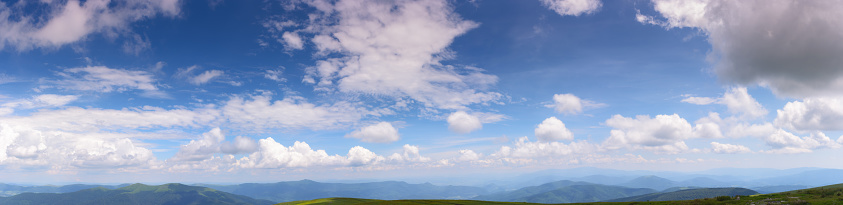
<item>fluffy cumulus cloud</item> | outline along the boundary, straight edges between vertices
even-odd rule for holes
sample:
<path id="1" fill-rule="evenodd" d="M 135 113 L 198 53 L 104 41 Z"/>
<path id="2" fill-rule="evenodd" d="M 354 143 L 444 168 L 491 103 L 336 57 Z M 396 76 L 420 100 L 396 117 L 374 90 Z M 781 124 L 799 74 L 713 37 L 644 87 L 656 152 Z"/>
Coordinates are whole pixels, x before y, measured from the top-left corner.
<path id="1" fill-rule="evenodd" d="M 482 123 L 480 119 L 476 116 L 467 113 L 463 111 L 459 111 L 451 114 L 447 117 L 447 121 L 449 125 L 449 129 L 454 132 L 462 134 L 466 134 L 482 128 Z"/>
<path id="2" fill-rule="evenodd" d="M 0 48 L 11 47 L 21 50 L 27 50 L 38 47 L 53 48 L 82 41 L 92 34 L 98 33 L 108 38 L 113 38 L 125 36 L 128 48 L 123 48 L 130 51 L 135 50 L 137 46 L 143 47 L 148 43 L 137 34 L 131 31 L 131 23 L 161 15 L 172 17 L 180 14 L 180 0 L 127 1 L 113 2 L 109 0 L 91 0 L 81 2 L 77 0 L 69 0 L 67 1 L 30 1 L 9 5 L 5 2 L 0 3 Z M 41 15 L 33 16 L 22 12 L 32 10 L 42 10 L 46 12 L 35 12 Z"/>
<path id="3" fill-rule="evenodd" d="M 81 134 L 54 131 L 48 132 L 43 132 L 27 127 L 4 124 L 0 124 L 0 164 L 13 167 L 24 166 L 31 168 L 42 167 L 54 170 L 69 170 L 81 168 L 148 168 L 159 163 L 150 150 L 136 145 L 132 140 L 125 138 L 103 138 Z"/>
<path id="4" fill-rule="evenodd" d="M 584 14 L 590 14 L 596 12 L 602 5 L 601 0 L 541 0 L 542 4 L 560 15 L 564 16 L 568 15 L 577 16 Z"/>
<path id="5" fill-rule="evenodd" d="M 296 49 L 303 45 L 303 40 L 312 42 L 320 59 L 314 66 L 308 68 L 303 82 L 317 84 L 317 90 L 321 90 L 368 94 L 398 98 L 409 98 L 427 107 L 450 109 L 461 109 L 470 104 L 497 102 L 503 95 L 484 90 L 497 83 L 497 77 L 483 73 L 482 69 L 464 66 L 443 65 L 440 61 L 452 58 L 454 54 L 446 49 L 456 37 L 477 26 L 475 22 L 464 20 L 455 13 L 453 7 L 446 0 L 413 0 L 409 1 L 341 0 L 336 2 L 314 1 L 304 1 L 304 3 L 316 9 L 307 22 L 301 23 L 283 21 L 267 23 L 269 30 L 277 33 L 284 28 L 292 32 L 284 32 L 278 40 L 284 42 L 286 47 Z"/>
<path id="6" fill-rule="evenodd" d="M 225 137 L 220 128 L 215 128 L 203 134 L 201 139 L 193 140 L 186 144 L 181 146 L 179 150 L 170 160 L 179 161 L 192 161 L 208 159 L 218 153 L 236 154 L 241 153 L 251 153 L 257 150 L 257 143 L 253 140 L 246 137 L 237 137 L 231 142 L 223 142 Z"/>
<path id="7" fill-rule="evenodd" d="M 393 142 L 399 140 L 400 136 L 397 130 L 393 127 L 391 123 L 387 122 L 379 122 L 379 123 L 361 128 L 361 129 L 352 132 L 345 136 L 347 137 L 359 139 L 364 142 L 385 143 Z"/>
<path id="8" fill-rule="evenodd" d="M 626 148 L 648 150 L 660 153 L 680 153 L 690 150 L 683 140 L 694 138 L 705 137 L 711 137 L 706 135 L 714 132 L 719 134 L 719 130 L 713 130 L 708 126 L 693 126 L 684 119 L 676 114 L 672 115 L 658 115 L 654 118 L 644 115 L 640 115 L 633 118 L 624 117 L 620 115 L 616 115 L 606 121 L 606 125 L 612 127 L 609 138 L 603 142 L 604 147 L 610 149 Z"/>
<path id="9" fill-rule="evenodd" d="M 572 142 L 568 144 L 557 142 L 535 142 L 531 141 L 526 137 L 521 137 L 515 142 L 514 147 L 506 146 L 502 146 L 498 151 L 491 155 L 491 157 L 498 158 L 503 160 L 520 159 L 533 159 L 553 157 L 558 157 L 592 153 L 599 150 L 598 146 L 584 141 Z"/>
<path id="10" fill-rule="evenodd" d="M 790 129 L 806 131 L 815 130 L 843 130 L 843 100 L 836 98 L 811 98 L 801 101 L 788 102 L 782 109 L 777 110 L 777 116 L 774 122 L 775 125 Z"/>
<path id="11" fill-rule="evenodd" d="M 703 105 L 711 104 L 713 103 L 725 105 L 731 113 L 739 115 L 746 119 L 754 119 L 764 117 L 768 112 L 765 108 L 750 95 L 748 93 L 746 87 L 733 87 L 728 90 L 721 98 L 697 97 L 690 96 L 683 99 L 682 102 Z"/>
<path id="12" fill-rule="evenodd" d="M 750 153 L 751 151 L 749 148 L 742 145 L 724 144 L 716 142 L 711 142 L 711 151 L 715 153 L 724 154 L 746 153 Z"/>
<path id="13" fill-rule="evenodd" d="M 468 162 L 480 160 L 482 156 L 483 155 L 475 152 L 476 151 L 465 149 L 467 150 L 459 150 L 459 155 L 456 159 L 455 161 L 464 162 Z"/>
<path id="14" fill-rule="evenodd" d="M 804 97 L 834 95 L 839 96 L 843 87 L 843 60 L 838 56 L 843 56 L 843 15 L 840 11 L 843 7 L 843 3 L 836 1 L 803 1 L 793 0 L 779 1 L 751 0 L 741 1 L 719 0 L 654 0 L 652 5 L 658 13 L 655 17 L 638 13 L 637 18 L 639 22 L 659 25 L 669 28 L 696 28 L 706 34 L 713 50 L 711 58 L 716 60 L 713 70 L 721 79 L 731 82 L 743 84 L 757 84 L 770 87 L 778 95 L 793 97 Z"/>
<path id="15" fill-rule="evenodd" d="M 539 141 L 547 142 L 550 141 L 569 140 L 573 140 L 574 137 L 572 132 L 566 128 L 563 122 L 554 117 L 551 117 L 546 119 L 540 124 L 535 128 L 534 132 Z"/>
<path id="16" fill-rule="evenodd" d="M 323 150 L 313 150 L 307 143 L 296 141 L 291 147 L 286 147 L 276 141 L 272 138 L 260 139 L 258 151 L 236 161 L 237 166 L 243 168 L 291 168 L 314 167 L 333 167 L 346 166 L 357 167 L 367 165 L 374 165 L 382 163 L 386 161 L 385 157 L 378 155 L 368 149 L 358 146 L 352 147 L 346 156 L 334 155 L 329 155 Z"/>
<path id="17" fill-rule="evenodd" d="M 392 161 L 399 162 L 427 162 L 431 160 L 430 158 L 421 156 L 418 146 L 408 145 L 410 144 L 405 144 L 403 147 L 403 154 L 395 153 L 394 154 L 389 156 L 388 159 Z"/>
<path id="18" fill-rule="evenodd" d="M 771 146 L 774 149 L 766 151 L 772 153 L 802 153 L 811 152 L 815 149 L 830 148 L 839 148 L 840 144 L 832 140 L 823 133 L 819 132 L 812 133 L 808 136 L 800 137 L 781 129 L 779 129 L 771 134 L 767 135 L 763 138 L 767 145 Z"/>
<path id="19" fill-rule="evenodd" d="M 553 97 L 553 102 L 544 106 L 550 108 L 554 108 L 556 112 L 560 113 L 569 114 L 578 114 L 582 112 L 584 108 L 592 108 L 601 107 L 605 106 L 605 104 L 593 102 L 594 101 L 584 100 L 572 94 L 555 94 Z"/>

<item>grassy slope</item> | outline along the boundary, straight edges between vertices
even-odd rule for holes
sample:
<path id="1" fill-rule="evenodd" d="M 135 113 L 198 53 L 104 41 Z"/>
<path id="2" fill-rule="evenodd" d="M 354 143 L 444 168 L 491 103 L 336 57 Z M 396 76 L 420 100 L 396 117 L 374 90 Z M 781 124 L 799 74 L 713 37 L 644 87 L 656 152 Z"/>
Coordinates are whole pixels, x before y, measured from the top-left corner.
<path id="1" fill-rule="evenodd" d="M 511 201 L 541 203 L 560 203 L 583 202 L 593 202 L 625 197 L 636 196 L 655 192 L 655 190 L 646 188 L 632 188 L 616 186 L 600 185 L 574 185 L 546 192 L 513 200 Z"/>
<path id="2" fill-rule="evenodd" d="M 594 185 L 586 182 L 577 182 L 566 180 L 562 180 L 560 181 L 552 182 L 543 184 L 538 186 L 534 186 L 526 187 L 516 190 L 497 193 L 486 195 L 479 196 L 472 198 L 473 200 L 496 201 L 510 201 L 532 196 L 535 195 L 540 194 L 558 189 L 574 185 Z"/>
<path id="3" fill-rule="evenodd" d="M 748 204 L 752 203 L 757 204 L 773 203 L 790 204 L 816 204 L 820 205 L 843 204 L 843 184 L 827 186 L 772 194 L 762 194 L 750 196 L 743 196 L 739 199 L 733 198 L 722 198 L 719 200 L 712 198 L 681 201 L 638 202 L 609 202 L 581 203 L 569 204 L 572 205 L 588 204 L 607 205 L 646 204 L 662 205 L 673 204 L 706 205 L 711 204 L 715 205 L 722 204 Z M 459 200 L 399 200 L 391 201 L 360 199 L 338 198 L 330 198 L 307 201 L 301 201 L 282 203 L 278 205 L 328 204 L 351 205 L 403 204 L 459 204 L 463 205 L 482 204 L 496 204 L 507 205 L 511 204 L 534 205 L 540 205 L 542 204 L 511 202 L 493 202 L 481 201 Z"/>
<path id="4" fill-rule="evenodd" d="M 743 188 L 699 188 L 697 189 L 687 189 L 664 193 L 656 193 L 630 197 L 613 199 L 607 201 L 614 202 L 657 201 L 671 201 L 690 200 L 702 198 L 712 198 L 718 196 L 754 195 L 759 193 L 758 192 Z"/>

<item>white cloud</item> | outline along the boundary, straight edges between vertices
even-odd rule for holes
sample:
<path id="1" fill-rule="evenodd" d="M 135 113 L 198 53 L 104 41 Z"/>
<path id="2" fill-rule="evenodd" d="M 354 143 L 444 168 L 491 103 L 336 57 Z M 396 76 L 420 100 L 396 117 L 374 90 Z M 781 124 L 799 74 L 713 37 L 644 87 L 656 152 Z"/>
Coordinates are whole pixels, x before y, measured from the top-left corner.
<path id="1" fill-rule="evenodd" d="M 841 145 L 827 137 L 824 133 L 818 132 L 812 133 L 808 136 L 801 138 L 791 133 L 781 129 L 778 129 L 773 133 L 764 137 L 763 140 L 774 149 L 766 152 L 777 153 L 804 153 L 811 152 L 815 149 L 830 148 L 839 148 Z"/>
<path id="2" fill-rule="evenodd" d="M 764 117 L 768 112 L 766 109 L 751 96 L 747 92 L 746 87 L 735 87 L 726 92 L 723 97 L 719 99 L 719 103 L 726 105 L 729 111 L 736 114 L 740 113 L 743 117 L 751 119 Z"/>
<path id="3" fill-rule="evenodd" d="M 635 149 L 641 149 L 667 153 L 677 153 L 687 151 L 688 147 L 684 142 L 685 139 L 689 139 L 696 136 L 692 127 L 686 120 L 675 114 L 671 115 L 658 115 L 654 118 L 644 115 L 640 115 L 635 118 L 629 118 L 619 115 L 615 115 L 606 121 L 606 125 L 613 128 L 609 137 L 603 144 L 610 149 L 616 149 L 624 147 Z"/>
<path id="4" fill-rule="evenodd" d="M 346 137 L 361 139 L 359 140 L 366 142 L 383 143 L 387 143 L 394 142 L 400 139 L 400 136 L 397 130 L 393 127 L 391 123 L 387 122 L 379 122 L 379 123 L 365 127 L 350 133 Z"/>
<path id="5" fill-rule="evenodd" d="M 43 132 L 26 127 L 4 124 L 0 124 L 0 165 L 15 167 L 23 166 L 29 168 L 43 167 L 58 171 L 63 170 L 71 170 L 81 168 L 148 168 L 158 163 L 151 151 L 145 148 L 137 146 L 130 139 L 124 138 L 107 139 L 66 132 Z"/>
<path id="6" fill-rule="evenodd" d="M 395 153 L 388 158 L 388 159 L 392 161 L 405 162 L 427 162 L 431 160 L 430 158 L 421 156 L 419 150 L 418 146 L 408 145 L 410 144 L 405 144 L 403 147 L 403 155 L 401 154 Z"/>
<path id="7" fill-rule="evenodd" d="M 231 142 L 226 142 L 220 145 L 220 150 L 222 153 L 233 154 L 248 153 L 253 152 L 257 149 L 258 145 L 256 141 L 248 137 L 238 136 Z"/>
<path id="8" fill-rule="evenodd" d="M 497 76 L 483 74 L 481 69 L 472 67 L 444 65 L 440 61 L 451 58 L 455 55 L 446 49 L 454 38 L 477 26 L 474 22 L 463 20 L 453 11 L 453 7 L 446 0 L 406 1 L 343 0 L 331 3 L 305 2 L 319 10 L 311 15 L 310 25 L 297 31 L 300 35 L 307 33 L 316 35 L 309 40 L 317 47 L 317 57 L 327 57 L 329 53 L 341 54 L 341 57 L 324 58 L 308 69 L 303 82 L 317 83 L 317 90 L 337 90 L 348 93 L 357 93 L 398 98 L 409 97 L 427 107 L 450 109 L 464 109 L 471 104 L 495 102 L 503 96 L 499 93 L 481 91 L 497 82 Z"/>
<path id="9" fill-rule="evenodd" d="M 716 60 L 713 70 L 722 80 L 742 84 L 756 84 L 770 87 L 777 95 L 793 97 L 814 97 L 830 95 L 840 96 L 843 86 L 843 59 L 839 58 L 843 53 L 843 25 L 843 13 L 839 12 L 843 7 L 843 3 L 835 1 L 777 1 L 751 0 L 741 1 L 719 0 L 653 0 L 654 9 L 662 16 L 658 18 L 639 14 L 636 18 L 643 23 L 660 25 L 669 28 L 696 28 L 706 34 L 713 51 L 710 58 Z"/>
<path id="10" fill-rule="evenodd" d="M 459 156 L 456 160 L 456 161 L 467 162 L 476 161 L 481 159 L 482 155 L 477 153 L 472 150 L 466 150 L 459 150 Z"/>
<path id="11" fill-rule="evenodd" d="M 694 127 L 695 137 L 704 138 L 722 138 L 724 137 L 721 129 L 721 125 L 725 124 L 724 120 L 720 118 L 719 114 L 712 112 L 708 116 L 701 118 L 694 122 Z"/>
<path id="12" fill-rule="evenodd" d="M 683 102 L 700 105 L 706 105 L 714 103 L 718 101 L 718 99 L 711 98 L 707 97 L 699 97 L 689 96 L 691 97 L 687 97 L 684 99 L 680 101 Z"/>
<path id="13" fill-rule="evenodd" d="M 755 119 L 764 117 L 768 112 L 765 108 L 750 95 L 748 93 L 746 87 L 733 87 L 723 94 L 723 96 L 719 98 L 697 97 L 688 97 L 682 100 L 682 102 L 701 105 L 705 105 L 713 103 L 726 105 L 730 113 L 739 114 L 746 119 Z"/>
<path id="14" fill-rule="evenodd" d="M 176 154 L 170 159 L 177 161 L 192 161 L 208 159 L 218 153 L 227 153 L 231 154 L 244 153 L 251 153 L 257 151 L 257 144 L 254 140 L 244 137 L 237 137 L 233 142 L 223 143 L 225 137 L 220 128 L 215 128 L 207 132 L 202 134 L 202 139 L 192 140 L 187 144 L 182 145 Z"/>
<path id="15" fill-rule="evenodd" d="M 224 72 L 219 70 L 208 70 L 201 73 L 197 75 L 193 75 L 192 73 L 197 70 L 201 68 L 201 67 L 197 65 L 193 65 L 186 68 L 179 69 L 175 75 L 177 77 L 184 78 L 188 80 L 188 82 L 194 85 L 199 85 L 204 84 L 209 82 L 215 78 L 218 78 L 224 75 Z M 232 83 L 237 83 L 236 81 Z M 234 86 L 239 86 L 238 84 Z"/>
<path id="16" fill-rule="evenodd" d="M 349 151 L 347 156 L 333 155 L 329 155 L 323 150 L 313 150 L 307 143 L 296 141 L 293 146 L 285 147 L 271 138 L 258 140 L 260 145 L 258 151 L 247 156 L 237 160 L 236 165 L 242 168 L 287 168 L 310 167 L 325 167 L 348 166 L 354 167 L 368 165 L 373 165 L 386 161 L 384 157 L 377 155 L 369 150 L 359 146 L 352 147 Z"/>
<path id="17" fill-rule="evenodd" d="M 788 102 L 783 108 L 777 111 L 777 116 L 774 122 L 777 126 L 801 131 L 818 130 L 843 130 L 843 100 L 836 98 L 809 98 L 802 101 Z"/>
<path id="18" fill-rule="evenodd" d="M 303 49 L 304 45 L 304 41 L 302 39 L 297 33 L 293 32 L 285 32 L 282 36 L 282 38 L 287 48 L 292 49 L 296 49 L 298 50 Z"/>
<path id="19" fill-rule="evenodd" d="M 224 73 L 223 71 L 217 70 L 208 70 L 196 76 L 194 76 L 189 79 L 190 83 L 194 84 L 195 85 L 199 85 L 207 83 L 211 81 L 212 79 L 217 78 L 223 75 Z"/>
<path id="20" fill-rule="evenodd" d="M 379 116 L 379 113 L 362 109 L 359 105 L 346 102 L 339 102 L 332 104 L 317 105 L 308 102 L 304 99 L 299 97 L 290 97 L 274 101 L 268 96 L 250 96 L 249 98 L 237 97 L 233 97 L 224 104 L 221 109 L 227 120 L 234 125 L 241 128 L 254 130 L 273 129 L 307 129 L 316 130 L 345 128 L 354 124 L 364 117 L 369 116 Z"/>
<path id="21" fill-rule="evenodd" d="M 74 107 L 57 110 L 45 110 L 33 113 L 29 116 L 2 118 L 5 123 L 31 127 L 34 129 L 74 131 L 84 131 L 89 132 L 104 129 L 127 129 L 150 128 L 163 128 L 176 126 L 193 127 L 205 125 L 219 118 L 220 114 L 218 110 L 206 108 L 198 108 L 193 110 L 183 109 L 174 109 L 166 110 L 162 108 L 147 106 L 146 107 L 117 110 L 113 109 L 84 108 Z"/>
<path id="22" fill-rule="evenodd" d="M 554 108 L 558 113 L 573 114 L 577 114 L 581 113 L 584 108 L 594 108 L 601 107 L 605 106 L 605 104 L 593 102 L 594 101 L 584 100 L 572 94 L 554 94 L 553 99 L 553 104 L 544 105 L 549 108 Z"/>
<path id="23" fill-rule="evenodd" d="M 130 23 L 152 18 L 160 14 L 168 16 L 177 16 L 180 11 L 180 1 L 174 0 L 130 1 L 118 3 L 111 3 L 106 0 L 96 0 L 81 2 L 77 0 L 67 1 L 49 1 L 29 4 L 47 12 L 39 16 L 33 16 L 22 13 L 28 9 L 18 8 L 27 4 L 16 4 L 9 6 L 4 2 L 0 3 L 0 49 L 10 46 L 22 51 L 38 47 L 53 48 L 85 40 L 90 34 L 99 33 L 109 38 L 113 38 L 121 36 L 128 36 L 126 42 L 137 41 L 136 35 L 131 30 Z"/>
<path id="24" fill-rule="evenodd" d="M 286 82 L 287 79 L 283 77 L 282 76 L 282 70 L 266 70 L 266 72 L 264 75 L 265 78 L 278 82 Z"/>
<path id="25" fill-rule="evenodd" d="M 479 118 L 463 111 L 459 111 L 453 113 L 448 116 L 447 121 L 449 125 L 449 129 L 454 132 L 462 134 L 466 134 L 482 128 L 482 124 Z"/>
<path id="26" fill-rule="evenodd" d="M 535 128 L 534 133 L 538 140 L 543 142 L 565 140 L 573 140 L 574 138 L 573 133 L 566 128 L 563 122 L 554 117 L 551 117 L 546 119 L 540 124 Z"/>
<path id="27" fill-rule="evenodd" d="M 599 150 L 597 146 L 586 141 L 572 142 L 568 144 L 557 142 L 532 142 L 526 137 L 521 137 L 515 143 L 514 147 L 503 146 L 491 156 L 501 158 L 524 158 L 528 159 L 539 158 L 556 157 L 577 154 L 586 154 L 595 152 Z"/>
<path id="28" fill-rule="evenodd" d="M 724 144 L 723 144 L 716 142 L 711 142 L 712 150 L 712 152 L 720 154 L 727 154 L 746 153 L 750 153 L 751 151 L 750 149 L 742 145 Z"/>
<path id="29" fill-rule="evenodd" d="M 64 95 L 46 94 L 35 96 L 29 99 L 16 100 L 0 105 L 0 116 L 13 113 L 15 109 L 29 109 L 51 107 L 60 107 L 68 104 L 78 99 L 80 97 L 76 95 Z"/>
<path id="30" fill-rule="evenodd" d="M 135 71 L 119 69 L 115 69 L 102 66 L 90 66 L 85 67 L 65 69 L 57 74 L 65 79 L 53 81 L 54 86 L 62 89 L 73 90 L 103 92 L 122 92 L 132 90 L 141 90 L 147 92 L 160 92 L 155 84 L 155 80 L 152 73 L 145 71 Z"/>
<path id="31" fill-rule="evenodd" d="M 296 141 L 293 146 L 285 147 L 271 138 L 268 138 L 259 140 L 259 148 L 257 152 L 251 154 L 247 157 L 237 160 L 238 167 L 247 168 L 277 168 L 300 167 L 323 166 L 333 166 L 347 163 L 344 157 L 337 155 L 330 156 L 323 150 L 313 150 L 307 143 Z"/>
<path id="32" fill-rule="evenodd" d="M 541 0 L 542 4 L 560 15 L 564 16 L 568 15 L 577 16 L 584 14 L 590 14 L 596 12 L 602 5 L 601 0 Z"/>

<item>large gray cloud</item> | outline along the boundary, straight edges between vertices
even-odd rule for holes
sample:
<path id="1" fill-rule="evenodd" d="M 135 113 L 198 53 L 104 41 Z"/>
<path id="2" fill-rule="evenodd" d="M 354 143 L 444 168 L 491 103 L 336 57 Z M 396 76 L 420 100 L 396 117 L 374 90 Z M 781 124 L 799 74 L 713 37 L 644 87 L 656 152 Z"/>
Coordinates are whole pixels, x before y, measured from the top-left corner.
<path id="1" fill-rule="evenodd" d="M 747 0 L 736 1 L 724 0 L 653 0 L 654 9 L 662 16 L 658 17 L 639 14 L 636 19 L 643 23 L 655 24 L 670 28 L 696 28 L 706 34 L 713 50 L 710 57 L 715 63 L 713 70 L 723 81 L 742 84 L 768 86 L 779 96 L 800 97 L 842 95 L 840 91 L 843 87 L 843 20 L 843 1 L 805 1 L 785 0 L 781 1 Z"/>

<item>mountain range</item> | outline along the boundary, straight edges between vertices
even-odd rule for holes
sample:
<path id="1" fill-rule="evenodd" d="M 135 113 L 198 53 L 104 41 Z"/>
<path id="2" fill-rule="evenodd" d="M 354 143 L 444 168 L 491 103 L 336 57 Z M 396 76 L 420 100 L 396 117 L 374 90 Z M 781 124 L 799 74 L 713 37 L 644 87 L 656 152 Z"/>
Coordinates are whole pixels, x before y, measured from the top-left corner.
<path id="1" fill-rule="evenodd" d="M 765 175 L 742 178 L 748 172 L 741 169 L 712 170 L 707 172 L 688 173 L 615 170 L 592 168 L 577 168 L 566 170 L 549 170 L 533 173 L 533 178 L 523 175 L 512 178 L 496 180 L 494 184 L 489 183 L 479 186 L 435 185 L 430 183 L 409 183 L 401 181 L 392 181 L 349 183 L 318 182 L 310 180 L 291 181 L 271 183 L 250 183 L 230 185 L 196 184 L 189 185 L 171 184 L 152 186 L 137 184 L 105 185 L 74 184 L 62 186 L 29 186 L 9 184 L 0 184 L 0 196 L 11 196 L 0 199 L 0 204 L 37 203 L 37 198 L 61 199 L 70 198 L 87 201 L 67 201 L 78 204 L 95 203 L 105 200 L 119 199 L 123 201 L 130 201 L 139 196 L 168 197 L 173 200 L 194 199 L 217 203 L 242 203 L 286 202 L 338 197 L 384 200 L 419 199 L 464 199 L 509 202 L 561 203 L 590 202 L 622 200 L 637 201 L 671 200 L 718 195 L 739 195 L 775 193 L 843 182 L 843 170 L 808 168 L 782 170 L 748 169 Z M 526 179 L 522 182 L 510 183 L 516 178 Z M 154 193 L 171 195 L 156 195 L 144 192 L 150 190 Z M 735 175 L 725 175 L 727 171 L 734 171 Z M 83 197 L 69 197 L 80 193 Z M 520 187 L 512 186 L 519 183 L 525 185 Z M 219 197 L 214 199 L 204 199 L 211 196 Z M 548 181 L 546 180 L 565 178 L 561 180 Z"/>
<path id="2" fill-rule="evenodd" d="M 244 196 L 232 194 L 203 187 L 183 185 L 184 184 L 167 184 L 156 186 L 150 186 L 142 184 L 134 184 L 125 187 L 114 189 L 109 189 L 100 187 L 87 189 L 66 193 L 24 193 L 9 197 L 4 197 L 0 198 L 0 204 L 8 205 L 49 204 L 81 205 L 94 204 L 104 204 L 115 205 L 130 204 L 134 205 L 139 204 L 153 205 L 164 204 L 244 204 L 265 205 L 274 204 L 274 202 L 266 200 L 259 200 Z"/>
<path id="3" fill-rule="evenodd" d="M 439 186 L 428 183 L 420 184 L 411 184 L 404 182 L 391 181 L 381 182 L 359 183 L 323 183 L 310 180 L 302 180 L 300 181 L 294 181 L 262 184 L 256 183 L 248 183 L 244 184 L 223 186 L 219 185 L 204 185 L 210 188 L 260 199 L 264 199 L 279 202 L 316 199 L 334 197 L 362 198 L 391 200 L 396 199 L 466 199 L 488 193 L 485 189 L 479 187 L 461 186 Z"/>

